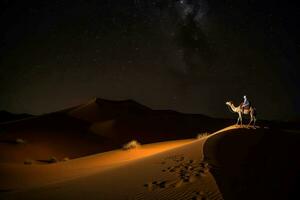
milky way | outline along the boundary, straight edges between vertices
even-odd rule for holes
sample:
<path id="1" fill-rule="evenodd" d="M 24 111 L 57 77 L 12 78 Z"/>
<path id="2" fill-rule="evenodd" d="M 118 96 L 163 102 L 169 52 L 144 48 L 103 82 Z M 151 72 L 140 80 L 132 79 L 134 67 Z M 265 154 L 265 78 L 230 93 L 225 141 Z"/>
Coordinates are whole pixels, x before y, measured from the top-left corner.
<path id="1" fill-rule="evenodd" d="M 241 101 L 244 94 L 248 96 L 259 112 L 261 118 L 276 119 L 293 119 L 299 116 L 300 110 L 297 104 L 300 98 L 296 91 L 299 87 L 298 72 L 298 33 L 294 27 L 296 22 L 294 5 L 262 3 L 258 1 L 244 3 L 197 0 L 173 0 L 149 1 L 140 0 L 124 1 L 92 1 L 76 1 L 71 4 L 61 1 L 33 3 L 24 2 L 17 4 L 6 0 L 1 7 L 1 20 L 4 33 L 1 39 L 0 88 L 0 108 L 14 112 L 25 112 L 37 114 L 50 112 L 82 103 L 93 97 L 98 97 L 117 100 L 124 99 L 132 99 L 156 109 L 172 109 L 183 112 L 204 114 L 221 117 L 231 117 L 224 103 L 226 100 Z"/>

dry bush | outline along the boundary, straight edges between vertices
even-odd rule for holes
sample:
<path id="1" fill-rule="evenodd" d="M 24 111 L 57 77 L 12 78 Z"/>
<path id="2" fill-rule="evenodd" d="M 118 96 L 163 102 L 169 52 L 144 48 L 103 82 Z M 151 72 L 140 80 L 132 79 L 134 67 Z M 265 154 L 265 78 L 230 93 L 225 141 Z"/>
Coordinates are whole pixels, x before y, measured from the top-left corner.
<path id="1" fill-rule="evenodd" d="M 210 134 L 207 132 L 202 132 L 204 133 L 200 133 L 197 135 L 197 139 L 200 139 L 208 136 Z"/>
<path id="2" fill-rule="evenodd" d="M 125 150 L 133 149 L 137 148 L 141 146 L 141 144 L 135 140 L 133 140 L 129 142 L 124 145 L 122 149 Z"/>
<path id="3" fill-rule="evenodd" d="M 48 162 L 51 163 L 57 163 L 58 161 L 59 160 L 55 157 L 53 156 L 49 158 Z"/>
<path id="4" fill-rule="evenodd" d="M 62 161 L 67 161 L 71 160 L 67 157 L 65 157 L 65 159 L 64 157 Z"/>
<path id="5" fill-rule="evenodd" d="M 18 138 L 14 141 L 18 144 L 23 144 L 28 143 L 26 141 L 20 138 Z"/>

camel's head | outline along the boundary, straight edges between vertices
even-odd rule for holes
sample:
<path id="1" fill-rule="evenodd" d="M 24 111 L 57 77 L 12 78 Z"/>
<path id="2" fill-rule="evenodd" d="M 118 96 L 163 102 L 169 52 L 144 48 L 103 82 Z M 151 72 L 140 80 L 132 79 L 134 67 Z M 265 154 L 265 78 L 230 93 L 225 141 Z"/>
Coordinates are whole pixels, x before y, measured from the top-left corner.
<path id="1" fill-rule="evenodd" d="M 233 104 L 231 103 L 233 102 L 229 101 L 225 103 L 226 105 L 231 106 Z"/>

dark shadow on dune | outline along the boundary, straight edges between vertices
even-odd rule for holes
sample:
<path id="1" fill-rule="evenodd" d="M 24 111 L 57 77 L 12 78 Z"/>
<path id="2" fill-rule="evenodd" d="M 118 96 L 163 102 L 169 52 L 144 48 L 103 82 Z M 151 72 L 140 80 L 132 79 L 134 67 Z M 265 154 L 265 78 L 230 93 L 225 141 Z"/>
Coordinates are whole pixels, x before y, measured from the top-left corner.
<path id="1" fill-rule="evenodd" d="M 3 144 L 13 144 L 11 145 L 19 144 L 14 140 L 10 140 L 6 139 L 8 140 L 3 139 L 5 140 L 0 140 L 0 143 Z"/>
<path id="2" fill-rule="evenodd" d="M 212 167 L 211 171 L 225 199 L 300 199 L 298 190 L 300 186 L 299 177 L 300 161 L 299 157 L 300 143 L 300 134 L 286 132 L 276 129 L 259 129 L 255 130 L 243 129 L 235 129 L 214 136 L 208 139 L 204 146 L 204 151 L 205 159 Z"/>
<path id="3" fill-rule="evenodd" d="M 66 157 L 72 159 L 84 156 L 122 148 L 122 146 L 132 140 L 136 140 L 142 144 L 152 143 L 179 139 L 196 138 L 198 133 L 209 132 L 213 132 L 231 124 L 231 120 L 213 118 L 199 114 L 185 114 L 169 110 L 153 110 L 132 100 L 116 101 L 105 100 L 97 98 L 85 104 L 72 108 L 23 120 L 0 124 L 0 144 L 6 143 L 20 138 L 31 142 L 27 145 L 19 145 L 18 148 L 13 148 L 13 145 L 0 145 L 0 162 L 17 161 L 23 162 L 24 158 L 30 158 L 34 160 L 40 160 L 41 163 L 48 163 L 45 159 L 50 155 L 55 157 L 60 160 Z"/>
<path id="4" fill-rule="evenodd" d="M 14 114 L 3 110 L 1 111 L 0 112 L 0 124 L 3 123 L 12 121 L 17 120 L 18 120 L 29 118 L 34 116 L 29 114 L 24 113 L 20 114 Z"/>
<path id="5" fill-rule="evenodd" d="M 59 162 L 55 160 L 56 161 L 49 159 L 41 159 L 39 160 L 35 160 L 37 161 L 41 163 L 47 164 L 55 163 Z"/>
<path id="6" fill-rule="evenodd" d="M 4 193 L 14 191 L 11 189 L 0 189 L 0 193 Z"/>

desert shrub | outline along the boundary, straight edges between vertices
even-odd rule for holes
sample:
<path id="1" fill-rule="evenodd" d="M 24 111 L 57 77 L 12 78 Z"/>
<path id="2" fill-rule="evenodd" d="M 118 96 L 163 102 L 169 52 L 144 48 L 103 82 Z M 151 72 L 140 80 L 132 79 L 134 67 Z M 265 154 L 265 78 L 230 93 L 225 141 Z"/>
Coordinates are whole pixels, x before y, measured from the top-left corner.
<path id="1" fill-rule="evenodd" d="M 71 160 L 67 157 L 65 157 L 65 159 L 64 157 L 62 161 L 67 161 Z"/>
<path id="2" fill-rule="evenodd" d="M 133 140 L 129 142 L 124 145 L 123 146 L 123 150 L 126 150 L 133 149 L 137 148 L 141 146 L 141 144 L 135 140 Z"/>
<path id="3" fill-rule="evenodd" d="M 25 165 L 29 165 L 33 164 L 33 160 L 30 159 L 26 159 L 24 162 Z"/>
<path id="4" fill-rule="evenodd" d="M 53 156 L 49 158 L 48 162 L 51 163 L 57 163 L 58 161 L 59 160 L 55 157 Z"/>
<path id="5" fill-rule="evenodd" d="M 207 132 L 202 132 L 204 133 L 200 133 L 197 135 L 197 139 L 200 139 L 205 137 L 209 135 L 209 133 Z"/>
<path id="6" fill-rule="evenodd" d="M 26 142 L 26 141 L 20 138 L 18 138 L 14 141 L 18 144 L 25 144 Z"/>

